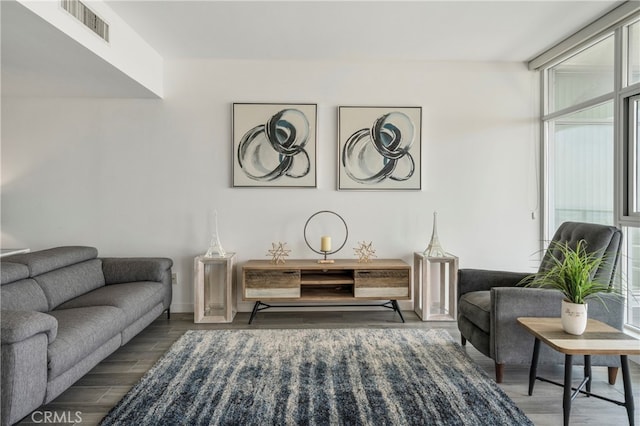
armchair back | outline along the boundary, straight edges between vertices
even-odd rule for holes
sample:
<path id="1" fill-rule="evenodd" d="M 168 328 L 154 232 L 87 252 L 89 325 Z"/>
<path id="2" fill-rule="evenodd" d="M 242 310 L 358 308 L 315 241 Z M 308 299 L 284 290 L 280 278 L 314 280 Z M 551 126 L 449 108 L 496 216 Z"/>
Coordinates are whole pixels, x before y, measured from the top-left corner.
<path id="1" fill-rule="evenodd" d="M 553 242 L 564 244 L 568 244 L 570 248 L 575 249 L 579 241 L 584 240 L 586 244 L 587 251 L 601 253 L 604 259 L 594 276 L 595 281 L 612 286 L 615 275 L 615 272 L 619 259 L 622 240 L 622 233 L 620 229 L 612 226 L 605 226 L 596 224 L 575 222 L 564 222 L 557 230 L 552 239 Z M 559 249 L 551 245 L 545 254 L 540 265 L 539 272 L 546 272 L 553 266 L 553 257 L 562 261 L 562 255 Z"/>

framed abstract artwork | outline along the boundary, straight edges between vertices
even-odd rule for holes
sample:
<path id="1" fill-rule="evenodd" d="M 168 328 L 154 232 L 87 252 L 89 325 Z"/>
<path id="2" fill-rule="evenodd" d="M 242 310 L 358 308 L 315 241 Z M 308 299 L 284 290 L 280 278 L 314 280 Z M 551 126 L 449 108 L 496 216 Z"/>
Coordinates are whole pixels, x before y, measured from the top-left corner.
<path id="1" fill-rule="evenodd" d="M 317 104 L 253 103 L 234 103 L 232 113 L 232 127 L 233 153 L 232 178 L 234 187 L 317 187 L 316 159 L 317 119 Z"/>
<path id="2" fill-rule="evenodd" d="M 339 106 L 338 153 L 339 157 L 338 174 L 338 190 L 421 190 L 421 131 L 422 107 L 377 107 Z"/>

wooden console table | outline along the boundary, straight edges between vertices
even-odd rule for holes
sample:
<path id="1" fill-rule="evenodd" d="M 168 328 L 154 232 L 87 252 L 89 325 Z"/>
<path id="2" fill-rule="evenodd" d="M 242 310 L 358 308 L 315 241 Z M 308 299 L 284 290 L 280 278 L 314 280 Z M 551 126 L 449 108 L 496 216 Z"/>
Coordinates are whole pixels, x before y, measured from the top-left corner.
<path id="1" fill-rule="evenodd" d="M 290 305 L 278 305 L 277 307 L 319 306 L 307 304 L 307 302 L 351 302 L 371 300 L 389 300 L 385 303 L 373 305 L 350 305 L 340 304 L 340 306 L 380 306 L 392 309 L 399 314 L 400 319 L 405 322 L 396 300 L 410 300 L 411 280 L 411 267 L 405 261 L 390 259 L 377 259 L 367 263 L 360 263 L 355 260 L 335 260 L 335 263 L 320 264 L 315 260 L 287 260 L 285 264 L 275 264 L 265 260 L 250 260 L 242 267 L 242 297 L 244 301 L 256 301 L 248 324 L 251 324 L 257 313 L 272 306 L 263 302 L 305 302 L 304 304 Z"/>
<path id="2" fill-rule="evenodd" d="M 571 335 L 563 331 L 560 318 L 535 318 L 521 317 L 516 320 L 530 333 L 535 337 L 529 380 L 529 387 L 528 394 L 532 396 L 535 380 L 539 380 L 564 387 L 563 398 L 563 405 L 564 425 L 569 425 L 569 420 L 572 400 L 580 393 L 626 407 L 630 426 L 634 426 L 634 404 L 627 355 L 640 355 L 640 341 L 600 321 L 589 319 L 584 333 L 580 336 Z M 614 400 L 591 393 L 591 355 L 620 355 L 624 389 L 624 402 Z M 541 341 L 553 349 L 565 355 L 564 380 L 562 384 L 537 376 L 537 366 Z M 573 355 L 584 355 L 584 379 L 577 388 L 572 388 L 572 359 Z"/>

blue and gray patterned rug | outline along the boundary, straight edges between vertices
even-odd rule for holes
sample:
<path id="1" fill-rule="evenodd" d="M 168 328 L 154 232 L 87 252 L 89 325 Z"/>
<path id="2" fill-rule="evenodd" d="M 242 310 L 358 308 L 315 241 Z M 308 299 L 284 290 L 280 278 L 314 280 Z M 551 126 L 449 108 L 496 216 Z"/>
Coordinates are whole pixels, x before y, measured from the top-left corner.
<path id="1" fill-rule="evenodd" d="M 533 424 L 513 402 L 480 368 L 475 365 L 445 330 L 396 329 L 300 329 L 296 330 L 215 330 L 186 332 L 157 363 L 103 419 L 101 425 L 340 425 L 529 425 Z"/>

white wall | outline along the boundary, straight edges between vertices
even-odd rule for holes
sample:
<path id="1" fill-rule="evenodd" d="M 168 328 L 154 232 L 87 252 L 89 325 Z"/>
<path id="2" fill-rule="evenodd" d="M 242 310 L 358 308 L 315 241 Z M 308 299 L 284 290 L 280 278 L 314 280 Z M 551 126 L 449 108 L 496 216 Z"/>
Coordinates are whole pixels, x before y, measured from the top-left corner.
<path id="1" fill-rule="evenodd" d="M 95 54 L 125 74 L 157 96 L 162 98 L 163 80 L 163 58 L 107 5 L 101 1 L 93 1 L 84 3 L 109 25 L 109 43 L 106 42 L 86 28 L 82 23 L 61 7 L 60 1 L 32 1 L 18 0 L 19 3 Z"/>
<path id="2" fill-rule="evenodd" d="M 286 241 L 294 258 L 316 257 L 304 244 L 302 232 L 306 219 L 317 210 L 330 209 L 340 213 L 350 226 L 350 240 L 339 256 L 351 258 L 358 240 L 373 241 L 379 257 L 402 258 L 411 263 L 412 252 L 424 250 L 430 238 L 433 210 L 439 211 L 439 237 L 445 249 L 459 256 L 461 266 L 531 271 L 539 248 L 539 221 L 531 216 L 538 204 L 536 169 L 538 113 L 538 78 L 522 64 L 498 63 L 275 62 L 178 60 L 166 62 L 164 100 L 2 98 L 2 246 L 37 249 L 66 244 L 95 245 L 103 256 L 166 256 L 174 259 L 179 285 L 175 287 L 173 311 L 192 311 L 192 257 L 205 252 L 212 232 L 212 211 L 218 210 L 221 242 L 227 251 L 236 251 L 240 263 L 252 258 L 264 258 L 273 241 Z M 318 104 L 318 189 L 267 189 L 231 188 L 231 104 L 235 102 L 309 102 Z M 418 192 L 361 192 L 336 190 L 337 135 L 337 108 L 341 105 L 423 106 L 423 190 Z"/>

